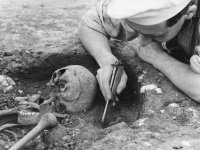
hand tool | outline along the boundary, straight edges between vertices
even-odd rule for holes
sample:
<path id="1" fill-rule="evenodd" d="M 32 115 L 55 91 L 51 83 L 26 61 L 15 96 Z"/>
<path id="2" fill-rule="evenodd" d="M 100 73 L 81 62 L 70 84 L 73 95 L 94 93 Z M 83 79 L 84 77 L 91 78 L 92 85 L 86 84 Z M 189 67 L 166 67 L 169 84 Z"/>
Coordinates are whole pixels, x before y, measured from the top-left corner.
<path id="1" fill-rule="evenodd" d="M 120 62 L 122 61 L 116 61 L 115 64 L 112 64 L 113 68 L 112 74 L 111 77 L 110 85 L 111 95 L 111 100 L 107 100 L 106 103 L 103 114 L 102 119 L 102 123 L 104 123 L 105 117 L 107 110 L 109 102 L 112 100 L 113 103 L 111 104 L 114 106 L 116 102 L 116 90 L 119 83 L 121 79 L 123 73 L 124 67 L 122 63 Z"/>

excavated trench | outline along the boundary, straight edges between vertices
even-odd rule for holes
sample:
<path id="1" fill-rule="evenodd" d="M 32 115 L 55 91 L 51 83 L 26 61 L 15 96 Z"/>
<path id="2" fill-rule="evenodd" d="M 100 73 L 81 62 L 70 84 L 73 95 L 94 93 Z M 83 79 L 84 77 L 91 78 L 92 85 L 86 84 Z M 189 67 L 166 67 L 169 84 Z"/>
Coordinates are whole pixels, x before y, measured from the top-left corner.
<path id="1" fill-rule="evenodd" d="M 120 102 L 119 100 L 114 108 L 110 105 L 109 105 L 104 123 L 101 122 L 102 117 L 105 105 L 105 101 L 98 87 L 98 91 L 95 98 L 94 102 L 91 108 L 87 111 L 74 114 L 69 114 L 67 120 L 59 120 L 61 124 L 68 128 L 68 127 L 72 128 L 77 126 L 81 123 L 79 119 L 86 121 L 86 127 L 92 124 L 96 130 L 100 129 L 104 131 L 108 127 L 116 124 L 121 122 L 125 122 L 130 125 L 139 118 L 143 107 L 144 95 L 140 93 L 140 88 L 141 86 L 138 80 L 133 66 L 130 66 L 124 62 L 125 70 L 128 75 L 128 80 L 126 89 L 119 95 Z M 29 68 L 23 69 L 17 72 L 10 74 L 16 83 L 16 87 L 10 94 L 17 96 L 19 96 L 18 91 L 21 90 L 24 92 L 20 96 L 25 96 L 28 94 L 35 94 L 39 91 L 43 92 L 42 93 L 41 99 L 48 99 L 50 92 L 46 84 L 50 79 L 54 71 L 62 67 L 70 65 L 80 65 L 85 67 L 95 75 L 98 68 L 98 66 L 92 58 L 87 54 L 77 54 L 73 53 L 69 56 L 58 54 L 53 54 L 46 60 L 42 63 L 38 65 Z M 16 115 L 12 116 L 1 118 L 1 122 L 8 123 L 12 122 L 16 122 Z M 10 101 L 5 103 L 6 107 L 13 107 L 15 104 Z M 1 109 L 5 109 L 4 105 Z M 98 136 L 102 136 L 100 134 Z M 90 136 L 87 137 L 90 138 Z"/>
<path id="2" fill-rule="evenodd" d="M 104 124 L 103 125 L 101 121 L 103 112 L 105 105 L 105 101 L 98 87 L 98 91 L 95 98 L 94 103 L 90 109 L 86 112 L 82 112 L 77 114 L 78 116 L 91 123 L 98 127 L 107 127 L 114 124 L 124 121 L 129 124 L 132 123 L 140 117 L 140 113 L 142 112 L 143 94 L 140 93 L 140 89 L 141 85 L 140 84 L 133 69 L 126 64 L 125 65 L 125 71 L 127 72 L 128 76 L 127 86 L 125 90 L 118 96 L 120 100 L 115 107 L 109 105 L 107 113 Z M 22 89 L 25 93 L 30 94 L 34 94 L 38 91 L 42 91 L 42 95 L 45 100 L 48 96 L 49 92 L 46 84 L 51 78 L 53 72 L 59 68 L 70 65 L 80 65 L 85 67 L 95 75 L 98 68 L 98 66 L 92 58 L 88 54 L 84 55 L 78 55 L 73 53 L 73 56 L 57 55 L 59 54 L 53 55 L 46 60 L 47 62 L 31 68 L 27 68 L 26 70 L 14 74 L 14 79 L 18 79 L 17 80 L 18 89 Z"/>

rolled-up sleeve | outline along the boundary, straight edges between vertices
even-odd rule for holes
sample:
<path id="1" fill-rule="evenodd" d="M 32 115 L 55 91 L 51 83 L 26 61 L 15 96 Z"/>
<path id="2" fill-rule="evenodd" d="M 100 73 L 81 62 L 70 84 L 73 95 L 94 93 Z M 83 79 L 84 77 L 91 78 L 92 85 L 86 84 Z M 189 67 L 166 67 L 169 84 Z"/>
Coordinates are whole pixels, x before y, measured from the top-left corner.
<path id="1" fill-rule="evenodd" d="M 107 36 L 108 36 L 108 35 L 103 27 L 101 22 L 98 16 L 96 9 L 96 8 L 97 7 L 93 8 L 87 12 L 86 13 L 83 17 L 82 19 L 82 23 L 86 24 L 88 27 L 101 33 Z"/>
<path id="2" fill-rule="evenodd" d="M 112 38 L 125 41 L 129 41 L 138 36 L 137 32 L 130 28 L 123 20 L 119 19 L 113 19 L 108 16 L 106 12 L 106 10 L 110 0 L 101 0 L 101 1 L 97 3 L 96 7 L 95 7 L 90 10 L 84 15 L 82 19 L 82 23 L 83 23 L 92 29 L 103 34 L 109 38 Z"/>

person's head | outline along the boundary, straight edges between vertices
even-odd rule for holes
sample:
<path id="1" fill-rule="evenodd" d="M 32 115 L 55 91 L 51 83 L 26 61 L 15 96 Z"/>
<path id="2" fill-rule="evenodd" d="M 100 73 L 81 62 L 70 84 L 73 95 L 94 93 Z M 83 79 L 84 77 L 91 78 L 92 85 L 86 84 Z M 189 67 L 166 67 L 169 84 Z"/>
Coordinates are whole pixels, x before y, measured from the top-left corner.
<path id="1" fill-rule="evenodd" d="M 120 19 L 124 19 L 127 24 L 132 28 L 147 37 L 151 37 L 155 40 L 159 42 L 165 42 L 170 40 L 178 34 L 182 27 L 185 21 L 190 19 L 195 15 L 197 8 L 196 4 L 198 0 L 142 0 L 148 3 L 149 2 L 154 2 L 154 5 L 161 5 L 155 7 L 152 5 L 148 7 L 149 6 L 143 6 L 147 8 L 140 8 L 144 10 L 137 12 L 136 11 L 135 15 L 131 15 L 131 13 L 125 17 L 127 15 L 125 15 Z M 137 5 L 137 1 L 139 0 L 135 0 L 135 4 L 136 6 L 134 7 L 142 7 L 142 5 Z M 179 3 L 173 4 L 171 5 L 171 1 L 173 3 L 173 1 L 179 1 Z M 168 7 L 164 6 L 165 3 L 170 3 Z M 165 2 L 163 3 L 159 3 L 160 1 Z M 173 14 L 169 14 L 167 13 L 172 13 Z M 181 7 L 179 6 L 182 5 Z M 173 7 L 175 8 L 170 8 Z"/>

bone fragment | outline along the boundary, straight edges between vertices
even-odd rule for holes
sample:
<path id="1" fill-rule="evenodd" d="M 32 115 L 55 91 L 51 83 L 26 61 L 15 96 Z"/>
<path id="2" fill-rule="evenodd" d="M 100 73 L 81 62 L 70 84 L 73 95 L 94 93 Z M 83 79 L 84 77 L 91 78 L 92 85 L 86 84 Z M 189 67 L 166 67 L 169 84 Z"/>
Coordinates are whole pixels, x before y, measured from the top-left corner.
<path id="1" fill-rule="evenodd" d="M 33 102 L 33 103 L 37 101 L 41 96 L 41 91 L 38 91 L 37 94 L 31 95 L 27 95 L 28 100 L 29 102 Z"/>
<path id="2" fill-rule="evenodd" d="M 54 92 L 50 93 L 50 98 L 44 101 L 42 104 L 48 104 L 55 101 L 56 99 L 56 95 L 57 97 L 56 93 L 52 93 Z"/>
<path id="3" fill-rule="evenodd" d="M 59 118 L 65 118 L 69 115 L 67 114 L 60 114 L 56 112 L 53 112 L 54 115 Z"/>
<path id="4" fill-rule="evenodd" d="M 13 89 L 13 86 L 16 84 L 11 78 L 4 75 L 0 75 L 0 90 L 1 90 L 5 93 Z"/>
<path id="5" fill-rule="evenodd" d="M 0 110 L 0 116 L 6 115 L 13 114 L 17 113 L 18 109 L 17 107 L 14 108 L 2 110 Z"/>
<path id="6" fill-rule="evenodd" d="M 37 126 L 36 126 L 26 135 L 13 146 L 8 150 L 17 150 L 24 146 L 25 144 L 31 140 L 36 136 L 44 129 L 48 128 L 52 128 L 56 126 L 57 124 L 57 120 L 54 114 L 50 113 L 47 113 L 42 115 L 40 120 Z"/>
<path id="7" fill-rule="evenodd" d="M 2 125 L 0 128 L 0 131 L 2 131 L 8 128 L 16 126 L 19 126 L 19 124 L 4 124 L 6 125 Z"/>
<path id="8" fill-rule="evenodd" d="M 4 130 L 4 132 L 6 132 L 12 134 L 13 138 L 14 137 L 16 143 L 18 140 L 17 134 L 12 131 L 8 130 Z"/>
<path id="9" fill-rule="evenodd" d="M 1 137 L 7 141 L 8 142 L 10 142 L 10 140 L 8 136 L 9 135 L 3 134 L 5 133 L 0 133 L 0 137 Z"/>
<path id="10" fill-rule="evenodd" d="M 40 106 L 36 103 L 24 101 L 20 102 L 19 101 L 19 105 L 29 105 L 31 107 L 39 110 Z"/>
<path id="11" fill-rule="evenodd" d="M 15 96 L 14 101 L 18 101 L 18 102 L 27 100 L 27 97 L 16 97 Z"/>

